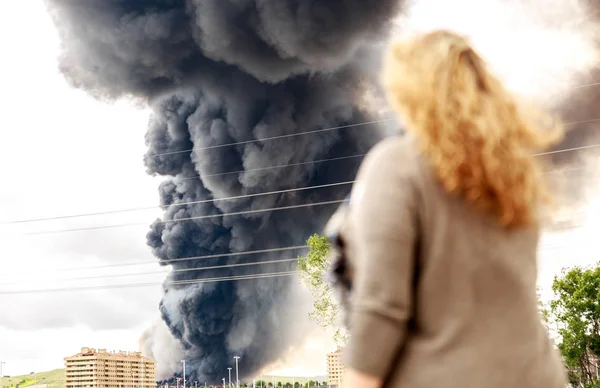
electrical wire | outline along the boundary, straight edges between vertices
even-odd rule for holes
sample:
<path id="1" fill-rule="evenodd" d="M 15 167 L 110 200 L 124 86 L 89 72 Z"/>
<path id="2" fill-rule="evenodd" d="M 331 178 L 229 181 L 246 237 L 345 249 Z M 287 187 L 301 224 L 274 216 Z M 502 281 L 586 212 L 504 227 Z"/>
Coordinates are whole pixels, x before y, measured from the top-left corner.
<path id="1" fill-rule="evenodd" d="M 178 203 L 162 206 L 161 208 L 167 208 L 185 206 L 223 201 L 234 200 L 295 192 L 355 184 L 355 180 L 340 182 L 328 184 L 308 186 L 288 189 L 226 197 Z M 145 207 L 129 208 L 97 212 L 66 215 L 49 217 L 18 220 L 1 222 L 0 225 L 9 225 L 38 222 L 66 219 L 105 215 L 156 209 L 161 207 L 161 206 L 147 206 Z M 269 167 L 245 171 L 253 171 L 274 168 L 279 168 L 312 163 L 324 162 L 365 156 L 365 153 L 346 157 L 328 159 Z M 534 156 L 539 156 L 600 147 L 600 143 L 591 145 L 534 154 Z M 563 168 L 546 172 L 547 173 L 562 172 Z M 238 173 L 244 171 L 237 171 L 231 173 Z M 195 177 L 182 178 L 184 179 L 196 178 Z M 577 167 L 572 170 L 577 170 Z"/>
<path id="2" fill-rule="evenodd" d="M 54 272 L 62 272 L 79 271 L 94 270 L 110 268 L 116 268 L 130 266 L 145 265 L 152 264 L 167 265 L 174 262 L 205 260 L 209 259 L 233 257 L 269 253 L 307 249 L 309 245 L 300 245 L 298 246 L 289 246 L 285 247 L 256 250 L 236 252 L 221 254 L 214 254 L 197 256 L 162 260 L 151 260 L 113 264 L 82 267 L 72 267 L 62 268 L 46 269 L 36 272 L 27 271 L 25 275 L 29 276 L 33 274 L 40 273 L 46 274 Z"/>
<path id="3" fill-rule="evenodd" d="M 216 277 L 212 278 L 196 279 L 177 281 L 142 283 L 129 283 L 113 285 L 86 286 L 82 287 L 47 288 L 41 289 L 17 290 L 8 290 L 0 291 L 0 295 L 15 295 L 58 292 L 99 290 L 144 287 L 163 285 L 190 285 L 228 281 L 237 281 L 244 280 L 261 279 L 284 276 L 291 276 L 299 273 L 301 271 L 283 271 L 277 272 L 253 274 L 234 276 Z M 552 228 L 555 230 L 576 229 L 583 225 L 574 225 L 560 228 Z"/>
<path id="4" fill-rule="evenodd" d="M 561 150 L 551 151 L 544 152 L 535 154 L 534 156 L 539 156 L 555 154 L 564 152 L 568 152 L 581 150 L 588 149 L 596 148 L 600 147 L 600 144 L 593 144 L 591 145 L 590 145 L 575 147 Z"/>
<path id="5" fill-rule="evenodd" d="M 195 204 L 213 202 L 221 200 L 231 200 L 257 196 L 274 194 L 335 186 L 354 183 L 353 181 L 330 184 L 288 189 L 269 192 L 244 195 L 218 199 L 220 198 L 189 202 L 180 204 L 172 204 L 178 206 L 183 206 L 186 204 Z M 150 209 L 150 207 L 125 209 L 100 212 L 51 217 L 23 220 L 12 221 L 1 223 L 0 225 L 4 225 L 73 218 L 99 215 L 120 213 L 133 211 Z M 217 176 L 247 172 L 289 167 L 317 163 L 328 162 L 353 158 L 364 157 L 364 153 L 355 155 L 312 161 L 295 163 L 245 170 L 205 175 L 203 177 Z M 160 223 L 167 223 L 208 218 L 222 217 L 229 215 L 237 215 L 270 211 L 289 209 L 296 207 L 317 206 L 321 204 L 315 204 L 313 205 L 298 205 L 278 208 L 255 210 L 225 214 L 209 215 L 197 217 L 192 217 L 173 220 L 157 221 Z M 50 231 L 26 233 L 24 235 L 33 235 L 63 233 L 78 231 L 104 229 L 133 226 L 147 225 L 147 223 L 125 223 L 127 224 L 108 225 L 82 228 L 66 229 L 54 231 Z M 534 154 L 534 156 L 540 156 L 575 151 L 600 147 L 600 143 L 591 145 L 583 146 Z M 600 119 L 594 119 L 568 123 L 566 125 L 570 125 L 600 121 Z M 188 177 L 182 179 L 192 179 L 200 176 Z M 314 131 L 302 133 L 303 134 L 314 133 Z M 335 128 L 329 128 L 326 130 L 331 130 Z"/>
<path id="6" fill-rule="evenodd" d="M 130 266 L 149 265 L 151 264 L 168 265 L 172 263 L 188 261 L 194 261 L 251 255 L 308 249 L 309 245 L 299 245 L 295 246 L 288 246 L 279 248 L 275 248 L 217 254 L 204 255 L 162 260 L 150 260 L 112 264 L 94 266 L 45 269 L 38 272 L 27 271 L 27 275 L 44 274 L 77 271 L 97 270 L 111 268 L 116 268 Z M 132 276 L 154 274 L 168 274 L 169 272 L 160 272 L 153 272 L 131 273 L 126 274 L 86 277 L 70 278 L 62 280 L 77 280 L 92 279 L 108 277 Z M 196 270 L 194 269 L 175 269 L 170 272 L 182 272 Z M 555 246 L 550 246 L 540 245 L 539 250 L 545 249 L 556 248 Z M 297 259 L 285 259 L 290 261 Z M 11 284 L 9 283 L 0 283 L 0 284 Z M 262 262 L 258 262 L 260 265 Z"/>
<path id="7" fill-rule="evenodd" d="M 268 170 L 307 165 L 327 162 L 344 160 L 363 157 L 367 154 L 365 153 L 341 157 L 330 158 L 311 161 L 292 163 L 280 165 L 270 166 L 250 169 L 227 172 L 202 175 L 196 175 L 187 177 L 179 178 L 179 180 L 187 180 L 199 178 L 204 178 L 238 174 L 249 172 L 263 171 Z"/>
<path id="8" fill-rule="evenodd" d="M 298 258 L 293 258 L 289 259 L 284 259 L 270 260 L 246 263 L 238 263 L 203 267 L 187 268 L 173 269 L 169 272 L 160 271 L 146 272 L 141 272 L 122 274 L 113 274 L 89 276 L 61 279 L 55 279 L 61 281 L 89 280 L 98 279 L 119 278 L 133 276 L 158 275 L 165 275 L 171 273 L 176 273 L 193 272 L 219 269 L 243 267 L 271 264 L 290 262 L 297 262 Z M 21 284 L 23 281 L 17 281 L 13 282 L 2 282 L 0 285 L 8 285 Z"/>
<path id="9" fill-rule="evenodd" d="M 267 212 L 286 210 L 301 208 L 321 206 L 343 203 L 344 199 L 339 200 L 325 201 L 312 203 L 293 205 L 271 208 L 251 210 L 200 216 L 182 218 L 178 219 L 158 221 L 155 223 L 162 224 L 166 224 L 186 221 L 216 218 L 249 214 L 255 214 Z M 146 226 L 149 224 L 145 222 L 143 223 L 129 223 L 88 227 L 77 228 L 48 231 L 23 233 L 23 235 L 43 235 L 93 230 L 119 228 L 121 227 L 140 226 Z"/>
<path id="10" fill-rule="evenodd" d="M 220 282 L 227 281 L 237 281 L 244 280 L 261 279 L 285 276 L 290 276 L 298 274 L 300 271 L 284 271 L 280 272 L 276 272 L 260 274 L 256 274 L 233 276 L 220 277 L 192 280 L 162 282 L 140 283 L 129 283 L 114 285 L 88 286 L 76 287 L 52 288 L 20 290 L 6 290 L 0 291 L 0 295 L 20 295 L 25 294 L 48 293 L 57 292 L 98 290 L 111 289 L 133 288 L 138 287 L 145 287 L 161 285 L 189 285 Z"/>
<path id="11" fill-rule="evenodd" d="M 164 206 L 152 206 L 132 208 L 121 209 L 98 212 L 58 216 L 42 218 L 28 219 L 3 222 L 0 225 L 16 224 L 65 219 L 104 215 L 148 210 L 152 210 L 160 208 L 167 208 L 185 206 L 223 201 L 235 200 L 255 197 L 289 193 L 309 190 L 327 188 L 353 184 L 356 181 L 350 181 L 341 182 L 319 185 L 307 186 L 273 191 L 218 198 L 185 202 L 172 204 Z"/>
<path id="12" fill-rule="evenodd" d="M 247 198 L 308 190 L 351 184 L 356 181 L 351 181 L 320 185 L 310 186 L 267 192 L 203 200 L 187 202 L 165 206 L 165 208 L 176 206 L 181 206 Z M 310 161 L 293 163 L 243 170 L 203 175 L 198 175 L 180 178 L 182 180 L 221 176 L 274 169 L 329 162 L 364 157 L 365 153 L 354 155 Z M 1 222 L 0 225 L 6 225 L 26 223 L 95 216 L 121 213 L 156 209 L 162 206 L 148 206 L 144 207 L 111 210 L 99 212 L 87 213 L 40 218 L 9 221 Z M 595 148 L 600 147 L 600 144 L 595 144 L 584 146 L 571 148 L 534 154 L 534 156 L 539 156 Z M 600 118 L 568 123 L 565 125 L 573 125 L 600 121 Z M 358 125 L 375 123 L 383 120 L 369 122 L 359 123 L 355 125 Z M 592 86 L 597 84 L 591 84 L 589 85 L 581 85 L 580 87 Z M 315 131 L 299 133 L 304 134 L 314 133 Z M 325 129 L 331 130 L 339 127 Z M 258 141 L 272 138 L 255 140 Z M 239 143 L 231 143 L 235 145 Z"/>
<path id="13" fill-rule="evenodd" d="M 571 88 L 573 89 L 577 89 L 589 87 L 598 86 L 600 85 L 600 82 L 595 82 L 593 83 L 585 84 L 573 87 Z"/>
<path id="14" fill-rule="evenodd" d="M 370 121 L 333 127 L 296 133 L 262 138 L 244 141 L 235 142 L 218 145 L 200 147 L 196 147 L 189 149 L 159 153 L 152 154 L 151 156 L 155 157 L 169 155 L 184 153 L 195 151 L 200 151 L 233 146 L 249 144 L 253 143 L 269 141 L 279 139 L 295 137 L 305 135 L 320 133 L 334 130 L 351 128 L 361 126 L 380 123 L 395 120 L 395 118 L 387 118 L 383 119 Z"/>
<path id="15" fill-rule="evenodd" d="M 233 200 L 286 193 L 333 187 L 354 184 L 356 180 L 327 184 L 310 186 L 266 192 L 219 198 L 186 202 L 168 205 L 164 208 L 184 206 L 222 201 Z M 87 213 L 59 216 L 42 218 L 19 220 L 0 223 L 0 225 L 9 225 L 45 221 L 67 219 L 120 213 L 154 209 L 158 208 L 157 205 L 152 207 L 145 207 L 122 209 L 91 213 Z M 600 147 L 600 144 L 596 145 L 586 146 L 537 154 L 535 156 L 571 151 L 588 148 Z M 124 224 L 109 226 L 90 227 L 89 230 L 94 229 L 99 228 L 101 229 L 125 226 L 134 226 L 147 225 L 147 223 L 138 223 L 134 224 Z M 546 171 L 545 174 L 567 171 L 578 170 L 582 168 L 569 168 L 567 169 L 558 169 Z M 166 221 L 161 221 L 164 223 L 187 220 L 192 218 L 184 219 Z M 60 231 L 50 232 L 41 232 L 42 234 L 59 233 Z M 218 217 L 223 215 L 210 215 L 209 217 Z M 72 230 L 88 230 L 83 228 Z"/>
<path id="16" fill-rule="evenodd" d="M 152 154 L 151 156 L 155 157 L 171 155 L 196 151 L 200 151 L 221 148 L 242 145 L 268 141 L 279 139 L 288 138 L 337 130 L 350 128 L 367 125 L 391 121 L 395 120 L 395 117 L 394 117 L 346 125 L 326 128 L 296 133 L 262 138 L 244 141 L 234 142 L 224 144 L 201 147 L 195 147 L 183 150 L 165 152 Z M 576 86 L 571 89 L 578 89 L 600 85 L 600 81 L 596 83 L 592 83 Z"/>

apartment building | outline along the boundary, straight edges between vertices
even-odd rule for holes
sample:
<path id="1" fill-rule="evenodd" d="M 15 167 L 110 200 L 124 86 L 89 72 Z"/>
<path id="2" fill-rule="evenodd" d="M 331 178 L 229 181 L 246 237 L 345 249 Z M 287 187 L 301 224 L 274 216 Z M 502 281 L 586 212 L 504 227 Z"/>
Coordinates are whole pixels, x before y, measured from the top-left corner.
<path id="1" fill-rule="evenodd" d="M 344 366 L 342 362 L 342 348 L 338 347 L 336 351 L 332 353 L 327 353 L 327 363 L 328 381 L 330 387 L 335 387 L 339 388 L 343 379 L 344 370 Z"/>
<path id="2" fill-rule="evenodd" d="M 156 388 L 156 376 L 155 361 L 144 357 L 138 352 L 109 352 L 105 349 L 82 348 L 80 353 L 70 357 L 65 358 L 66 376 L 65 388 Z"/>

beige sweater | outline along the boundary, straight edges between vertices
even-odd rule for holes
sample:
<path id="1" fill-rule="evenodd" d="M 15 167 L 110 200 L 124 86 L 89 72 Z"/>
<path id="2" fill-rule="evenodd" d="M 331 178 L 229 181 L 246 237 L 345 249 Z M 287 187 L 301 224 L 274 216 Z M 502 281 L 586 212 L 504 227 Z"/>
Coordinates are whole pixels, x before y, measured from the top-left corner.
<path id="1" fill-rule="evenodd" d="M 366 158 L 358 174 L 358 181 L 352 192 L 350 211 L 342 232 L 348 244 L 347 256 L 353 272 L 353 288 L 350 305 L 350 341 L 345 354 L 347 366 L 385 379 L 385 387 L 416 388 L 566 388 L 566 378 L 560 357 L 553 347 L 541 322 L 536 299 L 536 255 L 539 233 L 537 229 L 507 231 L 498 227 L 493 218 L 476 213 L 459 199 L 449 197 L 444 193 L 412 140 L 407 137 L 386 140 L 375 147 Z"/>

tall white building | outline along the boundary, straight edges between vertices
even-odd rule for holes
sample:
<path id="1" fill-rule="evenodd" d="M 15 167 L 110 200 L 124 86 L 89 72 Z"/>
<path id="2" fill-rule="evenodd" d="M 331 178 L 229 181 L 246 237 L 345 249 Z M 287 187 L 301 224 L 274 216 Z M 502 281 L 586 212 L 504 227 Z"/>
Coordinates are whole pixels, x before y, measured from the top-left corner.
<path id="1" fill-rule="evenodd" d="M 336 351 L 332 353 L 327 353 L 327 362 L 328 382 L 331 387 L 338 387 L 340 382 L 343 380 L 343 376 L 345 368 L 342 361 L 342 356 L 343 348 L 338 347 Z"/>
<path id="2" fill-rule="evenodd" d="M 73 356 L 65 358 L 66 376 L 65 388 L 156 388 L 156 376 L 155 361 L 144 357 L 138 352 L 108 352 L 104 349 L 82 348 L 81 352 Z"/>

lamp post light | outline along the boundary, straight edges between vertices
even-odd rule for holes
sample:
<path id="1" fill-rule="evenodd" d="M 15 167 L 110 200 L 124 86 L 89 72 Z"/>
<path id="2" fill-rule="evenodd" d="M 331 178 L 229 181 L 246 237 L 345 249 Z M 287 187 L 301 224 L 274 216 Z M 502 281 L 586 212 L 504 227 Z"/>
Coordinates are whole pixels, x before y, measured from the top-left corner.
<path id="1" fill-rule="evenodd" d="M 238 362 L 240 358 L 239 356 L 234 356 L 236 367 L 236 388 L 240 388 L 239 374 L 238 369 Z"/>
<path id="2" fill-rule="evenodd" d="M 182 360 L 181 362 L 183 363 L 183 388 L 186 388 L 186 360 Z"/>
<path id="3" fill-rule="evenodd" d="M 229 379 L 229 388 L 231 388 L 232 384 L 231 379 L 231 374 L 232 368 L 230 367 L 228 368 L 226 369 L 228 369 Z"/>
<path id="4" fill-rule="evenodd" d="M 223 388 L 227 387 L 226 386 L 226 379 L 224 378 L 222 379 L 223 383 Z"/>

